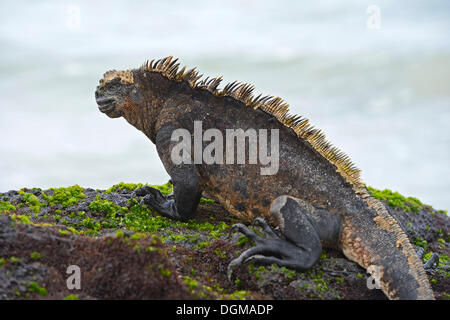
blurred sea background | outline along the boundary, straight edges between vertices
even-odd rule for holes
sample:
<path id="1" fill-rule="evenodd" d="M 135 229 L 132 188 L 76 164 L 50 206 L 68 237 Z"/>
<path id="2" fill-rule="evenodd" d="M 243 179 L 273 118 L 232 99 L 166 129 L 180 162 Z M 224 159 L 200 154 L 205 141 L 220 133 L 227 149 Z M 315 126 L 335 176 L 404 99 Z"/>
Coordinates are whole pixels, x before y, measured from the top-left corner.
<path id="1" fill-rule="evenodd" d="M 139 67 L 145 60 L 173 55 L 189 67 L 198 67 L 201 73 L 210 76 L 223 75 L 225 82 L 237 80 L 254 84 L 258 93 L 280 96 L 291 105 L 291 111 L 309 118 L 312 123 L 326 132 L 327 138 L 349 155 L 362 171 L 363 180 L 370 186 L 395 190 L 407 196 L 414 196 L 438 209 L 450 209 L 450 2 L 446 0 L 380 1 L 190 1 L 32 1 L 0 1 L 0 191 L 29 187 L 44 188 L 77 184 L 85 187 L 106 188 L 121 181 L 132 182 L 166 183 L 168 177 L 151 142 L 123 119 L 110 119 L 98 111 L 94 97 L 95 87 L 106 70 Z"/>

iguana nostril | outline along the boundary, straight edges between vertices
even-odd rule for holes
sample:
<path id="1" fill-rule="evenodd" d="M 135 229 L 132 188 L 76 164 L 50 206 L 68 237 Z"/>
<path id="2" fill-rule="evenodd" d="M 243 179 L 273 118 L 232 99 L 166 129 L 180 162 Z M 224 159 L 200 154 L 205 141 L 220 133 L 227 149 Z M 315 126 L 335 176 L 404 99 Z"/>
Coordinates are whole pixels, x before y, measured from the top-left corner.
<path id="1" fill-rule="evenodd" d="M 103 106 L 108 105 L 116 101 L 114 100 L 116 99 L 109 97 L 104 97 L 98 96 L 97 91 L 96 93 L 96 101 L 99 106 Z"/>

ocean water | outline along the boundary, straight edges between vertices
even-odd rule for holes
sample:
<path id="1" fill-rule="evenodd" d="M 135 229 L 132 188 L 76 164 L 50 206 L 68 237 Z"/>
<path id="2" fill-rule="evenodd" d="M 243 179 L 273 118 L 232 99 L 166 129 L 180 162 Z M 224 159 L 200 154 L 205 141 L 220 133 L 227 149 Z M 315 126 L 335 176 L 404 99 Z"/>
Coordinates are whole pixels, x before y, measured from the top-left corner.
<path id="1" fill-rule="evenodd" d="M 121 119 L 109 119 L 98 111 L 94 97 L 95 87 L 105 70 L 138 67 L 146 60 L 172 55 L 189 67 L 196 67 L 207 76 L 224 75 L 225 82 L 237 80 L 254 84 L 258 93 L 280 96 L 290 104 L 292 112 L 308 117 L 313 124 L 327 133 L 327 138 L 349 155 L 362 171 L 363 180 L 369 185 L 379 188 L 389 188 L 419 199 L 439 209 L 450 209 L 450 31 L 450 2 L 445 0 L 411 1 L 325 1 L 306 3 L 295 1 L 176 1 L 167 2 L 136 1 L 1 1 L 0 9 L 0 191 L 28 187 L 46 187 L 76 185 L 103 189 L 119 181 L 165 183 L 168 178 L 154 147 L 141 133 Z"/>

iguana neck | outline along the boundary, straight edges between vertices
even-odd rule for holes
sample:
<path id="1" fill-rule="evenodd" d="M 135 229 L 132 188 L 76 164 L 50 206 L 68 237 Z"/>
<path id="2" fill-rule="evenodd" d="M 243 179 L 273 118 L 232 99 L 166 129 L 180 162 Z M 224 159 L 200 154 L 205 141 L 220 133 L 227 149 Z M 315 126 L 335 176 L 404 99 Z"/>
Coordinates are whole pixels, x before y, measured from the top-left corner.
<path id="1" fill-rule="evenodd" d="M 135 69 L 134 74 L 135 84 L 140 94 L 136 104 L 129 108 L 125 108 L 124 113 L 124 118 L 132 125 L 142 132 L 155 144 L 156 139 L 156 132 L 155 127 L 159 117 L 161 110 L 168 100 L 175 96 L 180 92 L 178 86 L 172 81 L 155 72 L 146 71 L 141 69 Z"/>

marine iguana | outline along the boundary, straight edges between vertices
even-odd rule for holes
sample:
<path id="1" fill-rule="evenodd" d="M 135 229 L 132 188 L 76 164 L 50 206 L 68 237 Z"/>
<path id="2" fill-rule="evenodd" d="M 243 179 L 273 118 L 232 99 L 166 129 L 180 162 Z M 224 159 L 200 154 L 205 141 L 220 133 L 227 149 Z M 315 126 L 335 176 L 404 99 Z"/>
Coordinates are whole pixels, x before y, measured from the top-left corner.
<path id="1" fill-rule="evenodd" d="M 173 183 L 174 199 L 162 195 L 158 190 L 148 187 L 136 190 L 136 196 L 144 196 L 143 201 L 164 216 L 176 219 L 191 219 L 195 214 L 202 192 L 206 192 L 242 222 L 231 227 L 245 234 L 257 244 L 244 252 L 229 264 L 228 275 L 238 266 L 248 262 L 263 264 L 276 264 L 301 271 L 309 269 L 318 261 L 323 246 L 339 248 L 347 258 L 366 268 L 378 267 L 380 288 L 389 299 L 434 299 L 423 265 L 398 222 L 389 214 L 383 203 L 371 196 L 360 178 L 360 172 L 346 155 L 326 140 L 323 132 L 311 126 L 306 118 L 289 114 L 289 105 L 278 97 L 253 95 L 254 86 L 234 81 L 221 89 L 217 88 L 223 77 L 201 79 L 196 69 L 181 68 L 176 58 L 168 57 L 157 61 L 148 61 L 138 68 L 120 71 L 112 70 L 105 73 L 96 90 L 95 95 L 99 110 L 112 118 L 122 117 L 148 137 L 156 146 L 160 158 Z M 171 159 L 171 152 L 177 142 L 171 139 L 173 131 L 180 128 L 193 132 L 194 121 L 202 121 L 203 129 L 214 128 L 224 132 L 229 129 L 279 129 L 279 171 L 273 175 L 260 175 L 261 164 L 205 164 L 187 163 L 175 164 Z M 258 236 L 244 224 L 254 221 L 264 229 L 265 237 Z"/>

